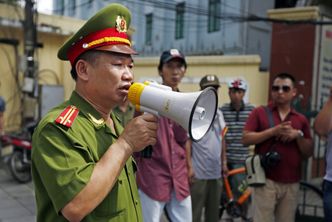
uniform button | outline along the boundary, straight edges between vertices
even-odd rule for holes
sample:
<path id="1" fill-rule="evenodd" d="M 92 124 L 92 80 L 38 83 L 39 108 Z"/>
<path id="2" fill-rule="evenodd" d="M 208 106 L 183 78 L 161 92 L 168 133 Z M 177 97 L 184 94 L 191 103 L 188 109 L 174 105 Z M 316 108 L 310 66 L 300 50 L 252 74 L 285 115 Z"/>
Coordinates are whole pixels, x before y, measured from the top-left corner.
<path id="1" fill-rule="evenodd" d="M 122 180 L 119 180 L 119 184 L 122 184 Z"/>
<path id="2" fill-rule="evenodd" d="M 138 205 L 138 200 L 135 200 L 135 204 Z"/>

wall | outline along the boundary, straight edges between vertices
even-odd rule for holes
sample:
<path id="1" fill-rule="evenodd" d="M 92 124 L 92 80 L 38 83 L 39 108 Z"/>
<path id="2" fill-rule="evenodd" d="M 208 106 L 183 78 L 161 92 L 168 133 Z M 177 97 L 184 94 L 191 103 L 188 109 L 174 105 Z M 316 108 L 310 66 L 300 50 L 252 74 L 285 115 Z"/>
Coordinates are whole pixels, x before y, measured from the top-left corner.
<path id="1" fill-rule="evenodd" d="M 256 55 L 248 55 L 244 56 L 188 56 L 187 58 L 188 67 L 186 75 L 179 88 L 183 91 L 199 91 L 199 82 L 202 77 L 207 74 L 214 74 L 218 76 L 221 82 L 221 90 L 219 90 L 219 105 L 229 101 L 227 86 L 226 84 L 228 80 L 239 77 L 248 81 L 249 88 L 247 98 L 249 102 L 257 105 L 266 104 L 268 96 L 268 73 L 263 72 L 259 72 L 260 57 Z M 157 69 L 159 58 L 155 57 L 138 57 L 134 59 L 135 63 L 134 72 L 136 81 L 143 81 L 149 79 L 160 80 Z"/>

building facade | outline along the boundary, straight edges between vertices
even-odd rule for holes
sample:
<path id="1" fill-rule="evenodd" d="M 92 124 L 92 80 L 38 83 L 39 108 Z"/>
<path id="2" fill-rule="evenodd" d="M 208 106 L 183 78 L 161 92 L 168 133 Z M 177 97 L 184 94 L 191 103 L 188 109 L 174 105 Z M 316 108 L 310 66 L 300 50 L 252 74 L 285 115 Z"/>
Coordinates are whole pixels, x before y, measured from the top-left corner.
<path id="1" fill-rule="evenodd" d="M 55 101 L 54 89 L 63 88 L 63 100 L 68 98 L 75 86 L 70 74 L 70 63 L 67 61 L 62 61 L 57 58 L 57 54 L 58 50 L 64 42 L 84 24 L 85 21 L 65 16 L 38 14 L 37 31 L 37 42 L 44 46 L 36 48 L 35 53 L 36 53 L 35 60 L 36 65 L 35 74 L 35 81 L 42 89 L 35 98 L 27 98 L 22 101 L 23 89 L 26 83 L 23 80 L 25 67 L 24 48 L 23 42 L 25 34 L 22 29 L 22 25 L 19 20 L 24 16 L 22 7 L 15 7 L 5 4 L 0 4 L 0 41 L 0 62 L 1 71 L 0 74 L 0 95 L 4 98 L 7 103 L 7 109 L 5 115 L 5 131 L 14 131 L 19 129 L 22 124 L 22 118 L 39 119 L 50 105 L 44 102 Z M 250 88 L 247 99 L 254 104 L 264 104 L 267 99 L 268 73 L 259 71 L 259 67 L 261 60 L 258 55 L 215 55 L 193 56 L 187 55 L 188 68 L 187 73 L 180 86 L 180 89 L 185 92 L 199 91 L 199 81 L 205 74 L 214 74 L 218 76 L 223 86 L 219 92 L 219 105 L 228 101 L 226 82 L 230 79 L 239 77 L 247 80 L 249 84 Z M 159 78 L 157 68 L 159 60 L 159 56 L 143 56 L 141 54 L 135 57 L 135 64 L 134 71 L 136 80 L 140 81 Z"/>
<path id="2" fill-rule="evenodd" d="M 53 0 L 54 14 L 76 17 L 83 19 L 87 19 L 101 8 L 113 2 L 117 2 L 125 5 L 132 11 L 132 27 L 136 30 L 133 39 L 134 45 L 137 51 L 143 56 L 158 56 L 164 50 L 171 48 L 177 48 L 183 51 L 187 55 L 237 55 L 256 54 L 260 55 L 262 61 L 260 66 L 262 70 L 269 68 L 270 53 L 270 45 L 271 23 L 255 21 L 248 22 L 248 18 L 252 16 L 266 17 L 266 13 L 268 9 L 273 9 L 275 5 L 274 0 L 268 0 L 264 1 L 256 0 L 245 1 L 239 0 L 209 0 L 205 1 L 195 0 L 120 0 Z"/>

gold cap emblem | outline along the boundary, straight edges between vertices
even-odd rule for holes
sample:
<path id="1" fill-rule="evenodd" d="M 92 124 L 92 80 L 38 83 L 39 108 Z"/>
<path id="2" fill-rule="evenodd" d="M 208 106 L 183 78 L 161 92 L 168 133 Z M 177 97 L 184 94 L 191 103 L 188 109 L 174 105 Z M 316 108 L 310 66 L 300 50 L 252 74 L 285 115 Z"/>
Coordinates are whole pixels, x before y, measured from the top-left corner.
<path id="1" fill-rule="evenodd" d="M 127 26 L 126 21 L 123 16 L 117 16 L 116 23 L 116 30 L 119 32 L 127 32 Z"/>

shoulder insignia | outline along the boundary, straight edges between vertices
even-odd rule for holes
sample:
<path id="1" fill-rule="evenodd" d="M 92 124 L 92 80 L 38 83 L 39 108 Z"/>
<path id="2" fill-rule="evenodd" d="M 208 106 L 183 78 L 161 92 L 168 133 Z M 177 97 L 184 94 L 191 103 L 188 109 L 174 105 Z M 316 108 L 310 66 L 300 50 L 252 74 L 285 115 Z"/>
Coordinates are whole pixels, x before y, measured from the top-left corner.
<path id="1" fill-rule="evenodd" d="M 79 111 L 75 106 L 69 105 L 71 106 L 66 107 L 64 111 L 59 115 L 55 121 L 55 122 L 65 126 L 70 127 L 77 116 L 79 112 Z"/>

